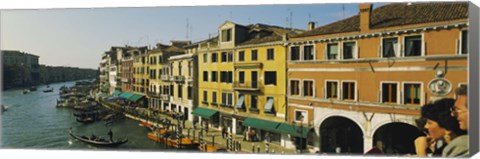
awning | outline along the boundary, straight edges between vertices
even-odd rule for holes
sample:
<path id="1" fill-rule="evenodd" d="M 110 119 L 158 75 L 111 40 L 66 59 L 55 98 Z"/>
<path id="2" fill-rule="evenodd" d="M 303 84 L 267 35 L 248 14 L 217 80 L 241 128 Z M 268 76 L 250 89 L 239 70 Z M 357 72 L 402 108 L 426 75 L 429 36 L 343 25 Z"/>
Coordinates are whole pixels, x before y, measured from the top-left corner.
<path id="1" fill-rule="evenodd" d="M 249 126 L 255 128 L 261 129 L 263 130 L 277 132 L 277 127 L 281 124 L 277 122 L 275 122 L 264 120 L 253 118 L 248 118 L 244 120 L 243 125 L 245 126 Z"/>
<path id="2" fill-rule="evenodd" d="M 307 127 L 297 126 L 298 125 L 293 125 L 282 123 L 278 126 L 277 131 L 278 131 L 284 134 L 290 134 L 292 136 L 306 138 L 308 134 L 311 129 L 312 128 Z"/>
<path id="3" fill-rule="evenodd" d="M 144 95 L 134 94 L 129 98 L 127 99 L 133 102 L 136 102 L 143 97 L 143 96 Z"/>
<path id="4" fill-rule="evenodd" d="M 123 98 L 117 97 L 110 97 L 105 100 L 110 101 L 121 100 L 125 100 Z"/>
<path id="5" fill-rule="evenodd" d="M 269 98 L 264 108 L 264 111 L 267 112 L 272 112 L 273 104 L 273 99 L 271 98 Z"/>
<path id="6" fill-rule="evenodd" d="M 243 109 L 244 96 L 240 96 L 240 97 L 237 102 L 236 107 L 240 109 Z"/>
<path id="7" fill-rule="evenodd" d="M 126 99 L 129 99 L 132 95 L 133 97 L 133 94 L 126 92 L 124 92 L 120 94 L 119 97 Z"/>
<path id="8" fill-rule="evenodd" d="M 210 117 L 211 117 L 217 113 L 218 111 L 205 108 L 199 107 L 195 109 L 194 109 L 192 113 L 194 115 L 200 116 L 204 118 L 210 119 Z"/>
<path id="9" fill-rule="evenodd" d="M 115 96 L 119 96 L 122 92 L 118 91 L 114 91 L 112 94 Z"/>

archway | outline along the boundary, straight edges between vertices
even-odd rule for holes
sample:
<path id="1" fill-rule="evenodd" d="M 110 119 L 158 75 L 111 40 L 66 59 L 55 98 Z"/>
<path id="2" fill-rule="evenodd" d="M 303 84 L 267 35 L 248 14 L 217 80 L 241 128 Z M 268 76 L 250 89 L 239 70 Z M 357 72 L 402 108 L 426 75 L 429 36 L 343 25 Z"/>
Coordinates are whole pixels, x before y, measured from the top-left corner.
<path id="1" fill-rule="evenodd" d="M 373 137 L 372 145 L 374 145 L 375 141 L 379 140 L 383 141 L 385 147 L 384 152 L 387 154 L 397 155 L 408 154 L 415 154 L 415 150 L 414 141 L 418 136 L 422 135 L 418 128 L 412 125 L 404 123 L 396 122 L 392 122 L 394 123 L 389 123 L 382 126 L 377 129 L 374 134 Z"/>
<path id="2" fill-rule="evenodd" d="M 326 153 L 335 153 L 337 148 L 340 147 L 341 153 L 358 154 L 363 154 L 363 133 L 360 127 L 353 121 L 347 118 L 338 116 L 334 116 L 326 119 L 323 122 L 320 126 L 321 148 L 321 152 Z"/>

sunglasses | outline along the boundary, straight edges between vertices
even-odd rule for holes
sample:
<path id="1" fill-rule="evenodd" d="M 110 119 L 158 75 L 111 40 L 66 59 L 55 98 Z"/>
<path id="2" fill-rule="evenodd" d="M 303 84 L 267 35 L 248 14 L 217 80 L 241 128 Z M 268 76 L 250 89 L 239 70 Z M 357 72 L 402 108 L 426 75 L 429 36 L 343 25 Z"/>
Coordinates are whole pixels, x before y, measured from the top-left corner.
<path id="1" fill-rule="evenodd" d="M 451 107 L 450 109 L 451 115 L 455 117 L 460 113 L 467 111 L 465 110 L 459 110 L 459 109 L 455 107 Z"/>

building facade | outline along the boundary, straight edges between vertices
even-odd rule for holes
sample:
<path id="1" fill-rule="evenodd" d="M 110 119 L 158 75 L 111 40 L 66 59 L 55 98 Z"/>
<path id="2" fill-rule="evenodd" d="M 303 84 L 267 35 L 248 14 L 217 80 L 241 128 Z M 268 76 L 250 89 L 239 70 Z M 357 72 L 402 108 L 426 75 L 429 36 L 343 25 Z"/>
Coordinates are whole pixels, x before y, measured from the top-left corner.
<path id="1" fill-rule="evenodd" d="M 460 85 L 467 83 L 468 3 L 459 2 L 434 4 L 428 3 L 394 3 L 372 9 L 372 4 L 359 4 L 359 14 L 312 30 L 291 38 L 288 47 L 288 71 L 287 75 L 288 99 L 288 121 L 301 121 L 300 117 L 304 117 L 302 122 L 307 123 L 313 127 L 306 141 L 313 150 L 327 153 L 334 152 L 338 146 L 345 153 L 363 153 L 369 150 L 378 139 L 384 142 L 387 153 L 415 153 L 413 142 L 420 133 L 414 120 L 420 116 L 421 105 L 445 97 L 453 97 L 453 90 Z"/>

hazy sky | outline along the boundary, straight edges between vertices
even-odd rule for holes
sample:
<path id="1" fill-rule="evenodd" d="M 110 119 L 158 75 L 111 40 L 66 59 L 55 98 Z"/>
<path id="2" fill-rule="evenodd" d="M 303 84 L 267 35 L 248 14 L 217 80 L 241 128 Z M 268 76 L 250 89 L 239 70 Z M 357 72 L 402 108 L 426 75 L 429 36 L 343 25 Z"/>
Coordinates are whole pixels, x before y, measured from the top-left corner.
<path id="1" fill-rule="evenodd" d="M 289 16 L 292 12 L 292 27 L 306 30 L 308 21 L 315 21 L 320 26 L 357 14 L 358 10 L 358 4 L 307 4 L 285 5 L 204 6 L 190 7 L 148 7 L 124 8 L 63 9 L 21 10 L 1 10 L 0 29 L 1 40 L 0 50 L 19 50 L 41 56 L 39 60 L 41 64 L 57 66 L 67 66 L 96 69 L 99 65 L 102 54 L 112 46 L 122 46 L 126 44 L 137 46 L 153 45 L 158 42 L 168 44 L 170 40 L 189 40 L 194 42 L 208 38 L 209 34 L 213 36 L 217 35 L 217 28 L 227 20 L 243 25 L 261 23 L 286 27 L 290 26 Z M 189 25 L 188 30 L 189 34 L 187 39 L 187 18 Z M 374 4 L 375 8 L 382 4 Z"/>

